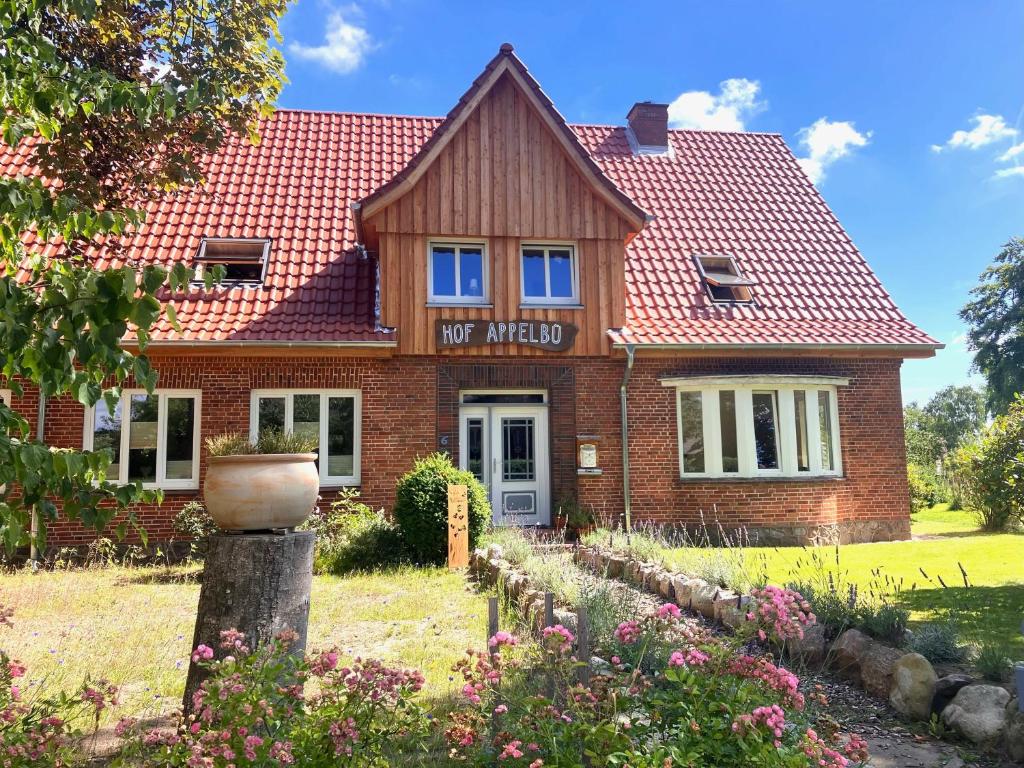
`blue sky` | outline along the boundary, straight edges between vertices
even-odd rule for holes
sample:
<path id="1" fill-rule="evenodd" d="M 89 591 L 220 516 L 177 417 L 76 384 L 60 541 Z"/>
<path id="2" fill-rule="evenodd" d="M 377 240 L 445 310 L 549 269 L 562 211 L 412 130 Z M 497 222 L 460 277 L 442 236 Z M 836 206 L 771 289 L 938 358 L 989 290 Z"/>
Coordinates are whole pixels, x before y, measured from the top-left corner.
<path id="1" fill-rule="evenodd" d="M 357 4 L 299 0 L 280 23 L 289 80 L 279 104 L 285 107 L 443 116 L 504 41 L 509 41 L 569 121 L 621 124 L 633 102 L 648 99 L 673 103 L 670 115 L 676 125 L 780 132 L 805 163 L 825 197 L 903 311 L 948 347 L 931 360 L 906 362 L 903 374 L 905 400 L 924 399 L 946 384 L 968 382 L 970 358 L 957 315 L 977 277 L 1007 239 L 1024 231 L 1024 2 L 996 2 L 762 2 L 586 3 L 426 2 L 422 0 L 361 0 Z"/>

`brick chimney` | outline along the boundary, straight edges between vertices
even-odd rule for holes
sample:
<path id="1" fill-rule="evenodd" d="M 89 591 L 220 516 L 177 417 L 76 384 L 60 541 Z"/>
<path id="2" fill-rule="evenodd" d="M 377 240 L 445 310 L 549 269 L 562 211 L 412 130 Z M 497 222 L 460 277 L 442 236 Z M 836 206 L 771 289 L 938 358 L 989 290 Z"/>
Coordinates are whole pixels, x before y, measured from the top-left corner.
<path id="1" fill-rule="evenodd" d="M 630 110 L 627 116 L 628 124 L 640 148 L 649 151 L 666 151 L 668 147 L 668 105 L 646 101 L 636 103 Z"/>

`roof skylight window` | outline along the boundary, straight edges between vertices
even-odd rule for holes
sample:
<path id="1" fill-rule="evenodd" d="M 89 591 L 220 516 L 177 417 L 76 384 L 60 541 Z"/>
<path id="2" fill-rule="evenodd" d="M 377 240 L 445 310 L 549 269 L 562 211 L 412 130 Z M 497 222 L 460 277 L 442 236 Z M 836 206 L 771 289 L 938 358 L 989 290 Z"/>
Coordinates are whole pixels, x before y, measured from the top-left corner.
<path id="1" fill-rule="evenodd" d="M 270 239 L 230 238 L 204 238 L 196 255 L 197 280 L 202 280 L 212 267 L 220 266 L 224 268 L 223 284 L 261 285 L 264 281 L 267 266 L 270 243 Z"/>
<path id="2" fill-rule="evenodd" d="M 695 260 L 705 286 L 712 301 L 729 303 L 740 302 L 752 302 L 750 287 L 756 284 L 753 280 L 746 278 L 738 267 L 733 256 L 696 256 Z"/>

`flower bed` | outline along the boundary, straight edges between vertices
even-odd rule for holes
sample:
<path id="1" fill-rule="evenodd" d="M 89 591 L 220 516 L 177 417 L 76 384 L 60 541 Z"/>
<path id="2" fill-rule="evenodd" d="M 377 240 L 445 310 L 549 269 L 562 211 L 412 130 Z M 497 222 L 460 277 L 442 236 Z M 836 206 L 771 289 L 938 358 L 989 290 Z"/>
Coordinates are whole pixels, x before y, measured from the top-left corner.
<path id="1" fill-rule="evenodd" d="M 504 632 L 491 639 L 492 654 L 473 654 L 462 667 L 468 710 L 460 711 L 446 733 L 454 757 L 474 765 L 506 764 L 519 766 L 578 765 L 585 754 L 593 765 L 846 766 L 866 759 L 864 743 L 859 738 L 842 739 L 815 718 L 817 700 L 808 702 L 798 688 L 798 678 L 766 657 L 737 652 L 738 643 L 685 620 L 677 604 L 666 603 L 644 615 L 620 623 L 608 638 L 595 637 L 594 675 L 588 688 L 578 685 L 578 667 L 588 661 L 573 658 L 573 633 L 563 625 L 541 628 L 536 649 L 507 662 L 504 649 L 519 642 Z M 515 603 L 532 617 L 544 609 L 542 593 L 532 588 L 530 576 L 504 560 L 499 546 L 474 552 L 470 563 L 485 582 L 501 584 L 519 596 Z M 765 595 L 750 604 L 766 639 L 798 634 L 801 626 L 813 624 L 813 617 L 786 596 Z"/>
<path id="2" fill-rule="evenodd" d="M 735 630 L 753 628 L 761 640 L 772 640 L 782 653 L 802 663 L 831 666 L 844 678 L 886 701 L 907 718 L 930 722 L 935 716 L 960 737 L 987 748 L 1004 747 L 1013 759 L 1024 762 L 1024 717 L 1004 687 L 976 683 L 965 675 L 951 675 L 940 679 L 926 658 L 917 653 L 906 653 L 876 640 L 855 629 L 848 629 L 829 645 L 822 627 L 816 624 L 809 605 L 793 591 L 771 586 L 741 594 L 633 557 L 629 552 L 605 550 L 595 546 L 576 549 L 576 562 L 597 572 L 618 578 Z"/>

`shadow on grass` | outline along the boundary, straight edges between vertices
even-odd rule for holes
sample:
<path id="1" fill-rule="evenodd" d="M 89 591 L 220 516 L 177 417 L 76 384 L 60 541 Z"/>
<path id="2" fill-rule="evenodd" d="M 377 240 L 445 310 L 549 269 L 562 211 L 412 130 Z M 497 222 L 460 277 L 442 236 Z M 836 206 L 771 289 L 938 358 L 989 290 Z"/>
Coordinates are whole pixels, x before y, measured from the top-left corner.
<path id="1" fill-rule="evenodd" d="M 920 534 L 917 538 L 922 540 L 946 538 L 989 537 L 987 536 L 1010 535 L 1024 535 L 1024 532 L 1018 531 L 988 531 L 980 529 L 966 531 L 963 530 L 939 532 Z"/>
<path id="2" fill-rule="evenodd" d="M 960 586 L 919 588 L 901 592 L 899 601 L 903 607 L 913 611 L 929 614 L 928 619 L 948 615 L 955 618 L 966 639 L 976 642 L 987 641 L 998 644 L 1008 644 L 1024 657 L 1024 637 L 1021 633 L 1021 623 L 1024 618 L 1024 583 L 1011 585 L 966 587 Z"/>
<path id="3" fill-rule="evenodd" d="M 201 568 L 192 570 L 153 568 L 140 568 L 134 572 L 117 579 L 115 583 L 120 586 L 127 585 L 179 585 L 197 583 L 201 582 L 203 572 Z"/>

